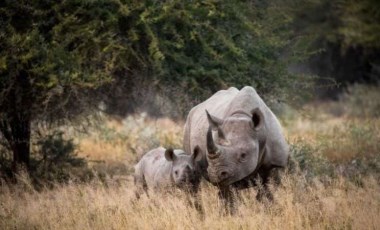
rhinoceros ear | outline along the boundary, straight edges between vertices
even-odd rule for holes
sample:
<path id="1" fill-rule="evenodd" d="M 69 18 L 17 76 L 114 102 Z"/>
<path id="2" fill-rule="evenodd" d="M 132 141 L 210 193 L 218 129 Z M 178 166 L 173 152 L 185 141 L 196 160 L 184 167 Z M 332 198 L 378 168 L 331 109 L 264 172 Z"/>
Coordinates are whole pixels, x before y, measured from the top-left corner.
<path id="1" fill-rule="evenodd" d="M 192 156 L 192 159 L 195 161 L 200 161 L 202 158 L 202 151 L 198 145 L 194 148 Z"/>
<path id="2" fill-rule="evenodd" d="M 256 108 L 251 111 L 252 116 L 253 128 L 256 130 L 258 130 L 262 128 L 264 124 L 264 117 L 262 111 L 258 108 Z"/>
<path id="3" fill-rule="evenodd" d="M 209 114 L 209 113 L 206 109 L 206 113 L 207 115 L 208 121 L 210 125 L 213 130 L 217 130 L 219 126 L 223 124 L 223 120 L 213 116 Z"/>
<path id="4" fill-rule="evenodd" d="M 167 161 L 174 161 L 176 157 L 175 153 L 174 155 L 174 150 L 171 148 L 170 148 L 166 150 L 165 153 L 165 157 Z"/>

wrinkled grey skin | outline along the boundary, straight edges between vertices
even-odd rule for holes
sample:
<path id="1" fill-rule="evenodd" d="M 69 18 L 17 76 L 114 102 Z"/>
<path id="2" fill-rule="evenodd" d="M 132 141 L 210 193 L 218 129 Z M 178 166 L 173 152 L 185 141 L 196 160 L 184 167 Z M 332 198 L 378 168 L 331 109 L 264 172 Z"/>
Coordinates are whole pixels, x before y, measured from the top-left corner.
<path id="1" fill-rule="evenodd" d="M 255 183 L 255 179 L 259 174 L 265 186 L 272 169 L 286 167 L 289 155 L 289 148 L 282 131 L 281 126 L 276 117 L 259 96 L 253 88 L 247 86 L 240 90 L 232 87 L 227 90 L 221 90 L 205 101 L 192 109 L 189 114 L 185 125 L 184 138 L 184 142 L 183 146 L 185 151 L 189 151 L 196 146 L 200 147 L 203 153 L 202 158 L 197 165 L 204 178 L 220 188 L 222 197 L 229 199 L 230 195 L 229 189 L 232 187 L 237 188 L 246 188 Z"/>
<path id="2" fill-rule="evenodd" d="M 140 189 L 142 188 L 146 191 L 150 189 L 158 190 L 171 188 L 175 186 L 179 188 L 193 191 L 197 190 L 199 185 L 201 176 L 199 172 L 195 171 L 195 161 L 200 159 L 201 155 L 199 147 L 195 147 L 192 155 L 187 154 L 182 150 L 176 149 L 176 150 L 159 147 L 148 152 L 142 158 L 135 166 L 135 171 L 134 178 L 136 186 Z"/>

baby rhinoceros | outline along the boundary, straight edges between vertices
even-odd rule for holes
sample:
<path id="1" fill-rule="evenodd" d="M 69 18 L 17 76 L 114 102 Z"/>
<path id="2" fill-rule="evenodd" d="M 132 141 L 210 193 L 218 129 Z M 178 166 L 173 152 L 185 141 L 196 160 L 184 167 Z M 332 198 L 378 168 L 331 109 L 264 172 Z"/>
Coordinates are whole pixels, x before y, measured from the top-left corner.
<path id="1" fill-rule="evenodd" d="M 201 175 L 195 166 L 195 162 L 200 160 L 202 155 L 198 146 L 196 146 L 191 155 L 187 154 L 182 150 L 178 149 L 173 150 L 172 148 L 167 149 L 160 147 L 152 150 L 145 154 L 139 162 L 135 166 L 135 172 L 134 177 L 135 183 L 139 190 L 143 189 L 145 192 L 149 189 L 158 190 L 176 187 L 192 192 L 197 192 L 200 183 Z"/>

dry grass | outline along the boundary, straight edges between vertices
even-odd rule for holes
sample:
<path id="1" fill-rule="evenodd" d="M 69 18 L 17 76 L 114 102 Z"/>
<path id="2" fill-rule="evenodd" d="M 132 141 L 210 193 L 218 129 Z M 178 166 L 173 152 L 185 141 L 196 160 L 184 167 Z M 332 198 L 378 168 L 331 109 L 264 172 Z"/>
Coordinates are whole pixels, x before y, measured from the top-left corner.
<path id="1" fill-rule="evenodd" d="M 233 216 L 225 215 L 216 194 L 216 189 L 207 185 L 203 185 L 201 198 L 206 214 L 204 218 L 193 208 L 188 204 L 184 194 L 177 192 L 165 194 L 154 194 L 149 197 L 143 196 L 136 201 L 133 191 L 133 186 L 129 181 L 119 185 L 104 186 L 100 183 L 84 184 L 72 184 L 41 192 L 30 191 L 26 192 L 4 186 L 1 188 L 0 225 L 1 229 L 327 229 L 376 229 L 380 222 L 379 218 L 380 202 L 379 184 L 370 178 L 366 180 L 364 187 L 354 186 L 343 179 L 334 180 L 327 186 L 319 182 L 306 183 L 301 176 L 288 175 L 283 178 L 283 185 L 276 190 L 274 203 L 262 202 L 256 202 L 254 190 L 247 190 L 243 192 L 238 206 L 238 214 Z"/>
<path id="2" fill-rule="evenodd" d="M 206 214 L 203 218 L 187 201 L 185 195 L 178 191 L 166 194 L 154 194 L 135 200 L 134 187 L 130 175 L 125 176 L 123 180 L 116 181 L 108 178 L 107 186 L 98 180 L 85 184 L 72 183 L 67 185 L 58 185 L 53 189 L 45 189 L 39 192 L 32 189 L 29 180 L 22 178 L 23 183 L 11 186 L 4 184 L 0 186 L 0 229 L 377 229 L 380 224 L 380 184 L 370 175 L 364 177 L 360 186 L 343 177 L 324 179 L 317 177 L 306 180 L 303 171 L 284 175 L 282 185 L 274 190 L 275 202 L 257 202 L 255 198 L 256 193 L 254 189 L 244 190 L 237 205 L 238 209 L 237 215 L 231 216 L 224 214 L 215 188 L 206 183 L 202 185 L 201 200 Z M 76 140 L 80 148 L 80 155 L 95 161 L 103 161 L 106 166 L 118 162 L 130 169 L 140 156 L 148 150 L 161 145 L 167 147 L 181 147 L 183 123 L 176 123 L 168 119 L 151 119 L 142 114 L 129 117 L 121 121 L 107 119 L 88 136 L 78 136 Z M 326 113 L 316 115 L 304 115 L 286 122 L 287 137 L 292 144 L 296 144 L 300 141 L 316 148 L 313 154 L 322 155 L 335 162 L 344 162 L 361 157 L 378 156 L 380 149 L 380 119 L 370 119 L 362 120 L 345 117 L 337 118 Z M 319 109 L 314 106 L 314 110 L 306 108 L 309 113 L 314 114 Z"/>
<path id="3" fill-rule="evenodd" d="M 365 157 L 370 158 L 380 153 L 380 118 L 355 118 L 347 116 L 341 116 L 337 117 L 327 112 L 326 105 L 317 104 L 312 106 L 307 106 L 302 113 L 297 118 L 287 122 L 286 132 L 290 143 L 294 143 L 300 140 L 313 146 L 318 147 L 319 151 L 315 154 L 320 154 L 326 157 L 333 162 L 346 162 Z"/>
<path id="4" fill-rule="evenodd" d="M 85 157 L 91 160 L 96 161 L 114 162 L 116 161 L 128 164 L 133 164 L 143 154 L 149 150 L 156 147 L 161 146 L 181 148 L 182 144 L 182 123 L 176 123 L 167 118 L 153 119 L 147 118 L 145 114 L 140 114 L 138 115 L 130 116 L 123 120 L 110 119 L 105 118 L 99 122 L 99 127 L 85 137 L 78 138 L 77 142 L 79 143 L 79 156 Z"/>

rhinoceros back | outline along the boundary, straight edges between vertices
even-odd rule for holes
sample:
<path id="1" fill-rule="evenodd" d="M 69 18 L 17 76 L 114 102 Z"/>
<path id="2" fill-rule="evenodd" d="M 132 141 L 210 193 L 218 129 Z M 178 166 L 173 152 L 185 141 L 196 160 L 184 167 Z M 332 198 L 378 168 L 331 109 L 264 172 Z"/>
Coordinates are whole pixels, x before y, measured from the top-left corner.
<path id="1" fill-rule="evenodd" d="M 171 184 L 170 177 L 170 173 L 171 163 L 164 159 L 164 155 L 165 149 L 161 147 L 152 150 L 145 154 L 135 167 L 135 178 L 139 178 L 139 180 L 144 180 L 148 187 L 153 188 L 161 185 L 162 187 L 167 186 Z"/>

